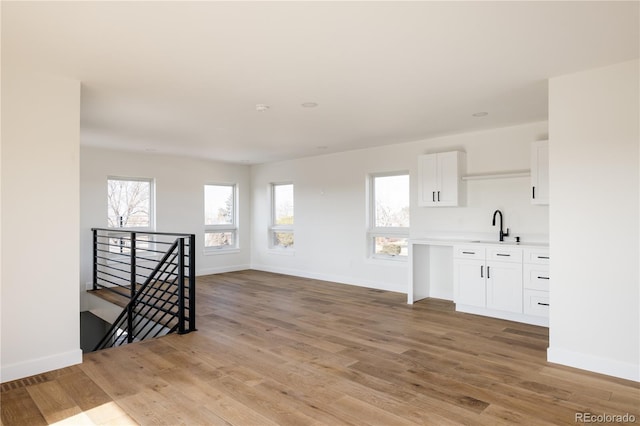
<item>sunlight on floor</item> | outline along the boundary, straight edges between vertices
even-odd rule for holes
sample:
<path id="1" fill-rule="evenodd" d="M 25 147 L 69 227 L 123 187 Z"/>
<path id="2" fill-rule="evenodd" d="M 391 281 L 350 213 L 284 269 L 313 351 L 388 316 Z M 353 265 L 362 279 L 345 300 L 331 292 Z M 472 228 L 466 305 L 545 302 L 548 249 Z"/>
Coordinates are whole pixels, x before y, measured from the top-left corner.
<path id="1" fill-rule="evenodd" d="M 110 402 L 57 422 L 52 424 L 61 426 L 72 425 L 117 425 L 119 426 L 134 425 L 138 424 L 132 419 L 114 402 Z"/>

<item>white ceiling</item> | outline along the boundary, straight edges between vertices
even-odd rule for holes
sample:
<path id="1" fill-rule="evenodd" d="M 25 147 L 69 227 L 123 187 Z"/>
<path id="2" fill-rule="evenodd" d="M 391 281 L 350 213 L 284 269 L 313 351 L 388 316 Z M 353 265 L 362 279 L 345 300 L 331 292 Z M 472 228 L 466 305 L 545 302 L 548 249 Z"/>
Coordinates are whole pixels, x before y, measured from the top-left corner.
<path id="1" fill-rule="evenodd" d="M 241 163 L 258 163 L 422 139 L 440 135 L 547 119 L 547 78 L 637 58 L 639 54 L 639 2 L 292 2 L 2 2 L 2 62 L 23 64 L 82 81 L 81 143 L 87 145 L 182 154 Z M 267 112 L 256 112 L 258 103 L 271 105 Z M 301 108 L 303 102 L 318 102 L 317 108 Z M 482 119 L 471 115 L 482 110 L 490 114 Z"/>

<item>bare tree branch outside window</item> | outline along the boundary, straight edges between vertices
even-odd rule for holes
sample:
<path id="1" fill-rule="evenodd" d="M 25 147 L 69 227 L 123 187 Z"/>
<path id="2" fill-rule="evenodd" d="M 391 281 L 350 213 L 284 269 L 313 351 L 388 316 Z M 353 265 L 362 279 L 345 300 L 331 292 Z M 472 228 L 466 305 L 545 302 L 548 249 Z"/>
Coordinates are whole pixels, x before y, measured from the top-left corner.
<path id="1" fill-rule="evenodd" d="M 151 185 L 150 181 L 136 180 L 108 179 L 108 226 L 115 228 L 146 227 L 151 226 L 151 202 L 150 197 Z"/>

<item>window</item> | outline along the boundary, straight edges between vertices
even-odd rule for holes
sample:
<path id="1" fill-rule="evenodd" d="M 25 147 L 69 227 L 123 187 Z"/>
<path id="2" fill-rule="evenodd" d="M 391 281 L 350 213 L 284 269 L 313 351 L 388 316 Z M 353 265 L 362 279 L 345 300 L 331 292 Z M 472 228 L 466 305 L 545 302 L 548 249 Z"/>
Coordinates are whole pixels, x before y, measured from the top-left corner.
<path id="1" fill-rule="evenodd" d="M 409 174 L 404 172 L 381 174 L 370 175 L 370 206 L 368 242 L 370 257 L 386 259 L 407 260 L 407 244 L 409 233 L 410 202 L 409 198 Z"/>
<path id="2" fill-rule="evenodd" d="M 135 228 L 145 230 L 152 230 L 153 226 L 153 180 L 140 178 L 117 178 L 109 177 L 108 182 L 108 227 L 113 228 Z"/>
<path id="3" fill-rule="evenodd" d="M 109 228 L 133 231 L 153 231 L 154 225 L 154 188 L 152 179 L 144 178 L 131 178 L 109 177 L 107 181 L 107 220 Z M 131 239 L 120 234 L 114 238 L 110 238 L 109 250 L 114 253 L 128 253 L 130 249 Z M 144 243 L 141 241 L 150 241 L 148 236 L 137 237 L 137 248 L 146 249 L 150 247 L 148 242 Z"/>
<path id="4" fill-rule="evenodd" d="M 236 186 L 232 184 L 212 184 L 204 186 L 204 200 L 205 208 L 204 217 L 205 221 L 204 244 L 205 250 L 214 250 L 235 249 L 238 247 L 237 240 L 237 230 L 236 219 L 237 215 L 236 200 Z"/>
<path id="5" fill-rule="evenodd" d="M 270 238 L 270 247 L 275 248 L 284 249 L 293 248 L 294 244 L 294 186 L 292 183 L 271 184 L 271 204 L 272 210 L 271 215 Z"/>

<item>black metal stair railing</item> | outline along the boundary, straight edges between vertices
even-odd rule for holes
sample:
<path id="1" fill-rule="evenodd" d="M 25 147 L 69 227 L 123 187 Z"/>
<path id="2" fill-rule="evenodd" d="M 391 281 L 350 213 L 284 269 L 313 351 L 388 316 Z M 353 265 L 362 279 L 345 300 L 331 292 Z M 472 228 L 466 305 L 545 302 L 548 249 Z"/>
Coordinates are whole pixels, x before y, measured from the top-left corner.
<path id="1" fill-rule="evenodd" d="M 128 302 L 107 333 L 96 346 L 96 350 L 159 336 L 176 331 L 181 334 L 196 330 L 195 319 L 195 235 L 148 232 L 135 232 L 113 229 L 93 228 L 93 290 L 103 289 L 129 298 Z"/>

